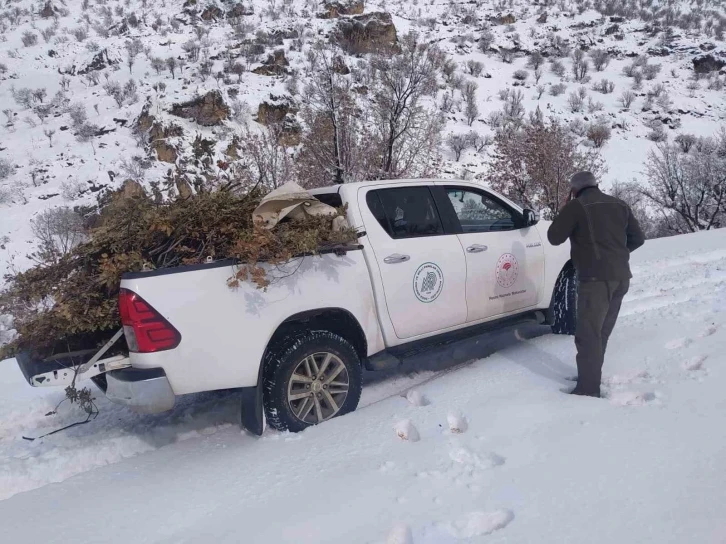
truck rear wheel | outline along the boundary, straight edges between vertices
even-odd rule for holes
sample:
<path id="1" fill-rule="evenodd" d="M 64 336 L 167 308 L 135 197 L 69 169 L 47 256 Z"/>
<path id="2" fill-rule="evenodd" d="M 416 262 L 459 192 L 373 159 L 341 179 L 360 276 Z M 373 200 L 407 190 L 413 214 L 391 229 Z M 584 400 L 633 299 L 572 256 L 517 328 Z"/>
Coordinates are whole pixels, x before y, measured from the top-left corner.
<path id="1" fill-rule="evenodd" d="M 355 410 L 359 402 L 362 385 L 362 372 L 359 357 L 351 344 L 340 336 L 328 331 L 304 331 L 286 337 L 278 348 L 269 352 L 265 362 L 264 381 L 264 403 L 267 422 L 276 429 L 297 432 L 309 427 Z"/>
<path id="2" fill-rule="evenodd" d="M 549 312 L 549 321 L 553 334 L 570 335 L 575 335 L 577 312 L 577 275 L 574 266 L 569 262 L 561 272 L 556 283 Z"/>

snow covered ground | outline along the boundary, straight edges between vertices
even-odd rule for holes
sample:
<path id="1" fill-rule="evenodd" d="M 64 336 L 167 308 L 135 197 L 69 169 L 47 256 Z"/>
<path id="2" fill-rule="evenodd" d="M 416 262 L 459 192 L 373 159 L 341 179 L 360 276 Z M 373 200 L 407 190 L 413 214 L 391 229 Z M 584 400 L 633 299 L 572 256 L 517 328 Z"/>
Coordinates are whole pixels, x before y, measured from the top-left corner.
<path id="1" fill-rule="evenodd" d="M 12 360 L 0 363 L 0 498 L 0 522 L 6 542 L 64 542 L 76 537 L 88 542 L 407 543 L 720 543 L 726 542 L 726 332 L 726 230 L 648 242 L 634 257 L 635 278 L 608 353 L 603 389 L 608 397 L 600 400 L 563 395 L 575 371 L 573 339 L 548 335 L 532 326 L 474 339 L 425 354 L 395 373 L 369 376 L 360 410 L 294 436 L 267 431 L 260 439 L 241 433 L 236 425 L 236 396 L 228 391 L 188 398 L 170 414 L 140 417 L 100 399 L 101 416 L 95 421 L 34 442 L 23 441 L 81 417 L 64 404 L 58 416 L 44 417 L 62 396 L 59 392 L 26 387 Z"/>

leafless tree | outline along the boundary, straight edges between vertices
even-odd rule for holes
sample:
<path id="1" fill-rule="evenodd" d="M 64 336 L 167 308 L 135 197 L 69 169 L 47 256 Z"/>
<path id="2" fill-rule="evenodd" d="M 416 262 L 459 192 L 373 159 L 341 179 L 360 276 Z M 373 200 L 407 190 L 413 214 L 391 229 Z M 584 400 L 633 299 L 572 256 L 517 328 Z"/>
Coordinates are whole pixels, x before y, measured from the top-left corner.
<path id="1" fill-rule="evenodd" d="M 577 170 L 591 170 L 597 175 L 602 169 L 602 162 L 596 151 L 580 151 L 575 136 L 555 118 L 543 120 L 541 115 L 531 115 L 530 120 L 519 128 L 510 127 L 497 132 L 494 141 L 493 159 L 488 172 L 488 178 L 492 187 L 517 202 L 536 210 L 543 210 L 546 217 L 553 217 L 558 211 L 569 191 L 568 178 Z"/>
<path id="2" fill-rule="evenodd" d="M 175 79 L 175 74 L 176 70 L 179 65 L 177 59 L 174 57 L 169 57 L 165 60 L 166 66 L 169 70 L 171 74 L 173 79 Z"/>
<path id="3" fill-rule="evenodd" d="M 471 126 L 478 116 L 479 115 L 479 111 L 477 103 L 477 93 L 478 85 L 472 81 L 467 81 L 464 86 L 463 93 L 465 104 L 465 113 L 468 125 Z"/>
<path id="4" fill-rule="evenodd" d="M 48 138 L 49 142 L 49 147 L 52 148 L 53 146 L 53 137 L 56 131 L 54 130 L 48 129 L 44 129 L 44 135 Z"/>
<path id="5" fill-rule="evenodd" d="M 642 192 L 652 204 L 672 214 L 675 219 L 670 224 L 673 232 L 695 232 L 724 226 L 726 218 L 726 134 L 723 130 L 714 138 L 703 138 L 685 154 L 678 144 L 661 143 L 649 153 L 646 168 L 648 184 L 642 188 Z"/>
<path id="6" fill-rule="evenodd" d="M 620 102 L 624 109 L 629 109 L 633 103 L 636 97 L 635 93 L 631 91 L 624 91 L 620 97 Z"/>
<path id="7" fill-rule="evenodd" d="M 457 163 L 460 159 L 462 152 L 469 148 L 472 142 L 465 134 L 452 134 L 447 137 L 446 142 L 449 147 L 454 154 Z"/>
<path id="8" fill-rule="evenodd" d="M 609 64 L 610 60 L 609 54 L 606 50 L 600 49 L 594 49 L 590 51 L 590 56 L 596 71 L 601 72 Z"/>
<path id="9" fill-rule="evenodd" d="M 527 66 L 531 68 L 536 71 L 544 64 L 545 60 L 544 56 L 538 51 L 534 51 L 528 58 L 527 62 Z"/>
<path id="10" fill-rule="evenodd" d="M 242 154 L 250 162 L 244 172 L 250 177 L 249 183 L 254 186 L 269 189 L 274 189 L 289 181 L 292 176 L 292 162 L 285 148 L 280 142 L 282 125 L 274 124 L 263 128 L 258 132 L 252 131 L 248 125 L 244 126 L 241 140 L 243 144 Z"/>
<path id="11" fill-rule="evenodd" d="M 410 172 L 423 164 L 422 159 L 436 147 L 441 130 L 441 118 L 437 112 L 432 112 L 421 103 L 424 98 L 435 94 L 437 87 L 437 75 L 442 62 L 442 53 L 434 45 L 423 43 L 414 32 L 402 36 L 400 53 L 392 57 L 379 56 L 373 61 L 379 78 L 376 85 L 374 116 L 376 120 L 381 159 L 380 177 L 396 177 Z"/>
<path id="12" fill-rule="evenodd" d="M 68 207 L 62 207 L 43 211 L 31 220 L 31 229 L 39 243 L 38 253 L 34 256 L 39 262 L 57 262 L 79 244 L 84 241 L 86 237 L 81 216 Z"/>

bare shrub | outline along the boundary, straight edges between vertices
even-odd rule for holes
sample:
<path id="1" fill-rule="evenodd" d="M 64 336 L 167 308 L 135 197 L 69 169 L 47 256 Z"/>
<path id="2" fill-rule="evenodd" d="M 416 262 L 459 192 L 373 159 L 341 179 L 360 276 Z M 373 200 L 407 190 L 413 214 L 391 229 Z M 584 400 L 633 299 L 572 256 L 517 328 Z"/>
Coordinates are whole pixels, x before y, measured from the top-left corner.
<path id="1" fill-rule="evenodd" d="M 38 242 L 39 248 L 35 257 L 38 261 L 56 263 L 86 238 L 82 217 L 67 206 L 43 211 L 31 220 L 31 229 Z"/>
<path id="2" fill-rule="evenodd" d="M 531 53 L 527 60 L 527 66 L 535 70 L 539 69 L 544 63 L 545 59 L 543 55 L 538 51 L 533 51 L 535 52 Z"/>
<path id="3" fill-rule="evenodd" d="M 564 65 L 561 61 L 557 60 L 553 60 L 550 65 L 550 68 L 553 73 L 559 77 L 563 77 L 566 71 L 566 69 Z"/>
<path id="4" fill-rule="evenodd" d="M 612 81 L 606 79 L 602 79 L 601 81 L 593 85 L 593 90 L 594 90 L 603 94 L 609 94 L 614 91 L 615 85 Z"/>
<path id="5" fill-rule="evenodd" d="M 692 134 L 680 134 L 674 138 L 674 142 L 678 145 L 679 149 L 684 153 L 688 153 L 698 141 L 698 137 Z"/>
<path id="6" fill-rule="evenodd" d="M 655 79 L 660 72 L 662 67 L 660 64 L 647 64 L 642 67 L 642 73 L 644 78 L 649 81 Z"/>
<path id="7" fill-rule="evenodd" d="M 514 79 L 518 81 L 524 82 L 528 78 L 529 74 L 526 70 L 523 70 L 519 69 L 521 70 L 516 70 L 513 75 Z"/>
<path id="8" fill-rule="evenodd" d="M 9 177 L 14 171 L 14 166 L 11 162 L 6 159 L 0 159 L 0 180 L 3 180 Z"/>
<path id="9" fill-rule="evenodd" d="M 667 139 L 667 135 L 662 125 L 659 125 L 653 129 L 645 136 L 650 140 L 657 143 L 661 142 L 665 142 Z"/>
<path id="10" fill-rule="evenodd" d="M 75 103 L 69 107 L 68 112 L 70 116 L 72 123 L 74 127 L 78 127 L 86 123 L 87 119 L 87 113 L 84 104 L 80 103 Z"/>
<path id="11" fill-rule="evenodd" d="M 558 96 L 563 95 L 567 88 L 567 85 L 563 83 L 559 83 L 550 87 L 550 94 L 553 96 Z"/>
<path id="12" fill-rule="evenodd" d="M 24 47 L 28 47 L 35 46 L 38 42 L 38 35 L 33 32 L 29 31 L 25 31 L 22 35 L 21 40 L 24 46 Z"/>
<path id="13" fill-rule="evenodd" d="M 472 143 L 470 139 L 466 135 L 462 134 L 452 134 L 447 137 L 446 141 L 447 145 L 452 151 L 454 153 L 455 159 L 458 162 L 460 159 L 461 155 L 466 149 L 470 148 Z"/>
<path id="14" fill-rule="evenodd" d="M 495 37 L 493 33 L 487 29 L 482 32 L 482 33 L 479 39 L 478 44 L 480 51 L 487 53 L 490 49 L 494 41 Z"/>
<path id="15" fill-rule="evenodd" d="M 86 40 L 88 37 L 88 29 L 85 27 L 78 27 L 74 29 L 69 32 L 75 37 L 78 42 L 82 42 Z"/>
<path id="16" fill-rule="evenodd" d="M 546 87 L 543 85 L 538 85 L 536 88 L 537 93 L 537 97 L 538 101 L 542 97 L 546 90 Z"/>
<path id="17" fill-rule="evenodd" d="M 465 104 L 465 113 L 468 125 L 471 126 L 478 116 L 479 114 L 479 109 L 477 103 L 477 92 L 478 86 L 474 81 L 469 81 L 464 86 L 463 93 Z"/>
<path id="18" fill-rule="evenodd" d="M 483 63 L 476 61 L 472 60 L 468 60 L 466 64 L 467 72 L 474 77 L 478 77 L 482 74 L 484 67 Z"/>
<path id="19" fill-rule="evenodd" d="M 609 124 L 602 122 L 591 123 L 587 128 L 587 139 L 597 148 L 602 148 L 611 137 L 611 129 Z"/>
<path id="20" fill-rule="evenodd" d="M 605 50 L 601 49 L 594 49 L 590 51 L 590 58 L 591 58 L 596 71 L 600 72 L 609 65 L 610 59 L 609 53 Z"/>
<path id="21" fill-rule="evenodd" d="M 571 112 L 575 113 L 582 112 L 584 104 L 584 100 L 579 93 L 572 92 L 568 97 L 568 105 Z"/>
<path id="22" fill-rule="evenodd" d="M 500 57 L 503 63 L 510 64 L 514 61 L 515 57 L 515 52 L 509 49 L 503 48 L 501 49 L 500 50 Z"/>
<path id="23" fill-rule="evenodd" d="M 581 82 L 586 80 L 589 69 L 589 61 L 585 57 L 585 52 L 579 49 L 574 52 L 573 58 L 573 62 L 572 69 L 575 81 Z"/>
<path id="24" fill-rule="evenodd" d="M 631 91 L 624 91 L 621 95 L 619 100 L 624 109 L 629 109 L 633 103 L 636 97 L 635 93 Z"/>

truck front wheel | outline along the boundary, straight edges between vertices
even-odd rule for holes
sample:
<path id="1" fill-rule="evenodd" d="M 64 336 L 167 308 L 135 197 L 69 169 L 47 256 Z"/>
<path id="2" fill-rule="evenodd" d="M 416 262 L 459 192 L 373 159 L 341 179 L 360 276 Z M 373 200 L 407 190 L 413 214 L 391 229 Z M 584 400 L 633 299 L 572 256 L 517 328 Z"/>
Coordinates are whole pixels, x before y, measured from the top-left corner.
<path id="1" fill-rule="evenodd" d="M 362 384 L 362 373 L 360 360 L 353 346 L 345 339 L 328 331 L 304 331 L 289 335 L 277 346 L 269 351 L 265 361 L 264 378 L 264 403 L 267 422 L 276 429 L 298 432 L 308 427 L 355 410 L 360 399 Z"/>

